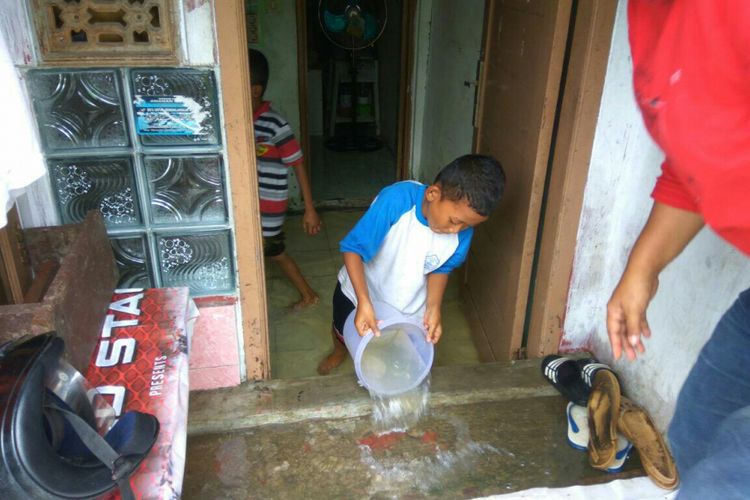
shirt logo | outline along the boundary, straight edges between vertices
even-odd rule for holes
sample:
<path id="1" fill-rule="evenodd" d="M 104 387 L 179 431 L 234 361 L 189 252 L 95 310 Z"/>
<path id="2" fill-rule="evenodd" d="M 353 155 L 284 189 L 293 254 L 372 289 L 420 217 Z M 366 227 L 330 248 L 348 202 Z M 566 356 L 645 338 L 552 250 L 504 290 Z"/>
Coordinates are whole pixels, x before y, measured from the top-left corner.
<path id="1" fill-rule="evenodd" d="M 424 270 L 425 274 L 429 273 L 433 271 L 439 267 L 440 261 L 438 256 L 434 254 L 428 254 L 425 258 L 424 266 Z"/>
<path id="2" fill-rule="evenodd" d="M 256 156 L 258 157 L 262 157 L 266 155 L 266 154 L 269 150 L 270 149 L 268 145 L 260 143 L 256 143 Z"/>

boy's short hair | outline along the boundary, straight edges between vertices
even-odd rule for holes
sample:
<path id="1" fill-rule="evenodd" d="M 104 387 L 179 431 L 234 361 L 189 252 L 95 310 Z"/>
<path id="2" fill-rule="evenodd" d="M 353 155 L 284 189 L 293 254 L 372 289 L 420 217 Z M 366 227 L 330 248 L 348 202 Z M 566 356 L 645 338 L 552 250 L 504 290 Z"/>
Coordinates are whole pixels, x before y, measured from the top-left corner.
<path id="1" fill-rule="evenodd" d="M 505 185 L 505 175 L 499 162 L 491 156 L 475 154 L 469 154 L 457 158 L 447 165 L 437 174 L 434 183 L 441 186 L 441 196 L 452 201 L 466 200 L 471 208 L 478 214 L 482 216 L 488 216 L 494 209 L 502 197 Z"/>
<path id="2" fill-rule="evenodd" d="M 263 91 L 265 91 L 269 77 L 269 65 L 267 60 L 263 53 L 255 49 L 249 49 L 249 60 L 251 81 L 251 85 L 259 85 L 263 87 Z"/>

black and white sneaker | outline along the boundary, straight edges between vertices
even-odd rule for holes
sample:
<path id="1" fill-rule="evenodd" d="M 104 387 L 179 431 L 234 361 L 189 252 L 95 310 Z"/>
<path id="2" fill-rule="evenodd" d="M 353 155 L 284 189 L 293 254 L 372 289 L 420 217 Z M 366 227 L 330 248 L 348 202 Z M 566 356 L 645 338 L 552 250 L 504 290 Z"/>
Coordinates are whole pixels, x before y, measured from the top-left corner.
<path id="1" fill-rule="evenodd" d="M 542 374 L 548 382 L 560 392 L 568 401 L 581 406 L 586 406 L 591 388 L 585 384 L 579 367 L 574 359 L 558 355 L 548 355 L 542 360 L 541 367 Z"/>
<path id="2" fill-rule="evenodd" d="M 600 362 L 594 358 L 587 358 L 585 359 L 580 359 L 576 360 L 576 363 L 581 375 L 583 381 L 590 390 L 593 386 L 596 373 L 602 370 L 606 370 L 612 373 L 614 377 L 619 379 L 610 366 Z"/>

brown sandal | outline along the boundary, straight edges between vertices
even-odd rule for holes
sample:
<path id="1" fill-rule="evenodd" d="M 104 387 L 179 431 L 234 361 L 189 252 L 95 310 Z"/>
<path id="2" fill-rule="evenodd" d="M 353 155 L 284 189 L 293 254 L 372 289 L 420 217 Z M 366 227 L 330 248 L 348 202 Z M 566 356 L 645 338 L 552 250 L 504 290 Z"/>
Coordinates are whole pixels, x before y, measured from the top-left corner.
<path id="1" fill-rule="evenodd" d="M 617 448 L 617 430 L 621 396 L 619 383 L 614 373 L 610 370 L 599 370 L 594 377 L 591 393 L 589 397 L 588 404 L 590 435 L 590 439 L 588 447 L 590 464 L 597 469 L 606 470 L 615 459 Z"/>
<path id="2" fill-rule="evenodd" d="M 628 399 L 623 397 L 621 402 L 618 422 L 618 429 L 634 446 L 638 450 L 641 462 L 647 474 L 657 486 L 670 490 L 675 488 L 679 481 L 678 475 L 674 461 L 664 440 L 645 410 Z"/>

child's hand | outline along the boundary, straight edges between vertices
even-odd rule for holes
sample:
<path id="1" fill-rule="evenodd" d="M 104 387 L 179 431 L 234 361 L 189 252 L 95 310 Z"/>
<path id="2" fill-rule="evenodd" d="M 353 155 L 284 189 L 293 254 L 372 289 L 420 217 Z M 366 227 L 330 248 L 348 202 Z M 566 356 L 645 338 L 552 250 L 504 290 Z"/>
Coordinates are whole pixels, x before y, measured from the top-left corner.
<path id="1" fill-rule="evenodd" d="M 303 227 L 305 232 L 309 235 L 314 235 L 318 234 L 322 226 L 322 222 L 317 212 L 314 208 L 310 208 L 305 210 L 303 218 Z"/>
<path id="2" fill-rule="evenodd" d="M 378 322 L 375 316 L 374 308 L 370 302 L 365 303 L 360 303 L 357 308 L 354 320 L 355 327 L 359 335 L 363 336 L 371 332 L 376 336 L 380 336 L 380 331 L 378 327 Z"/>
<path id="3" fill-rule="evenodd" d="M 429 342 L 436 344 L 439 340 L 442 334 L 441 315 L 441 309 L 437 306 L 432 308 L 427 308 L 424 317 L 424 326 L 427 332 L 426 339 Z"/>

